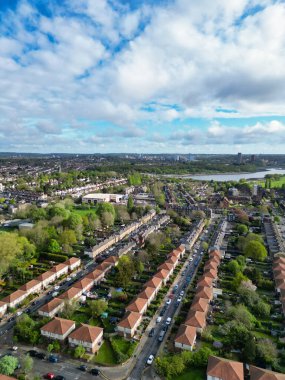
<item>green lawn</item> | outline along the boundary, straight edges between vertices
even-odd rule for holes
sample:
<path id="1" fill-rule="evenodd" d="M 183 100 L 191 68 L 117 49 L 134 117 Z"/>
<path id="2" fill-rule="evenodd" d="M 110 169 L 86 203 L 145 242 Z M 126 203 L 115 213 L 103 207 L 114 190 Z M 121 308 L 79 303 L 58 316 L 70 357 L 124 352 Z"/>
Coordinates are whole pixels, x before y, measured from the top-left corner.
<path id="1" fill-rule="evenodd" d="M 206 374 L 204 370 L 198 369 L 191 369 L 189 370 L 183 374 L 172 378 L 172 380 L 205 380 L 206 378 Z"/>
<path id="2" fill-rule="evenodd" d="M 72 211 L 72 212 L 77 214 L 81 216 L 83 216 L 94 213 L 95 215 L 96 213 L 95 208 L 91 208 L 81 209 L 74 208 Z"/>
<path id="3" fill-rule="evenodd" d="M 102 364 L 106 364 L 106 365 L 110 364 L 112 365 L 116 364 L 116 358 L 113 350 L 109 341 L 107 340 L 105 340 L 102 345 L 98 353 L 94 358 L 93 360 L 95 363 Z"/>

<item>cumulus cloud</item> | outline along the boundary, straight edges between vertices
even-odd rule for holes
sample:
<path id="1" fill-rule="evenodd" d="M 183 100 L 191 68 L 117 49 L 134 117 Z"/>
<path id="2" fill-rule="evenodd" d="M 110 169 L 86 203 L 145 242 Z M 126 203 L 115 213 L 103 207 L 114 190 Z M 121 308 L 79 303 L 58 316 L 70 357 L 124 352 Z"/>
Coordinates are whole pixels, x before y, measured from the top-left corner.
<path id="1" fill-rule="evenodd" d="M 134 149 L 149 149 L 152 135 L 159 150 L 172 150 L 171 139 L 178 144 L 181 140 L 203 148 L 207 144 L 249 144 L 253 142 L 262 143 L 262 136 L 266 136 L 268 145 L 284 136 L 284 125 L 279 121 L 263 122 L 265 116 L 284 117 L 285 85 L 285 5 L 283 1 L 258 0 L 179 0 L 151 5 L 149 1 L 133 10 L 125 2 L 105 0 L 73 0 L 53 3 L 46 12 L 41 12 L 31 0 L 20 0 L 17 10 L 7 10 L 0 15 L 0 114 L 7 132 L 6 148 L 10 149 L 19 143 L 10 136 L 10 131 L 17 127 L 23 144 L 28 143 L 34 150 L 31 133 L 42 139 L 42 145 L 53 135 L 59 135 L 58 144 L 67 139 L 61 150 L 78 148 L 71 141 L 82 141 L 83 146 L 93 141 L 113 148 L 112 136 L 123 146 L 131 147 L 126 141 L 132 140 Z M 234 116 L 226 110 L 235 110 L 234 118 L 247 118 L 239 127 L 215 122 L 215 118 L 228 119 Z M 181 127 L 187 124 L 189 118 L 202 118 L 207 120 L 209 127 L 205 129 Z M 108 125 L 106 135 L 97 129 L 99 123 Z M 248 123 L 248 117 L 260 117 L 260 123 Z M 161 135 L 158 130 L 165 124 L 165 131 Z M 107 135 L 111 127 L 112 135 Z M 44 149 L 50 150 L 47 143 Z"/>

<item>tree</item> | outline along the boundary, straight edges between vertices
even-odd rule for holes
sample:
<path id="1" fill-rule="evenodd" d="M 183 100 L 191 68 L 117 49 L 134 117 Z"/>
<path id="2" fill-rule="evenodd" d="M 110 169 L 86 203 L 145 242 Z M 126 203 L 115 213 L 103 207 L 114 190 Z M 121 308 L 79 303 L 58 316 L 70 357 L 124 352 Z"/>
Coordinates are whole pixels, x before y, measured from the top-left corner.
<path id="1" fill-rule="evenodd" d="M 232 285 L 233 289 L 237 290 L 242 282 L 247 280 L 249 279 L 240 272 L 238 272 L 235 276 L 232 282 Z"/>
<path id="2" fill-rule="evenodd" d="M 248 232 L 248 227 L 246 225 L 242 224 L 238 224 L 236 228 L 238 233 L 238 234 L 243 235 L 247 234 Z"/>
<path id="3" fill-rule="evenodd" d="M 18 359 L 15 357 L 6 355 L 0 359 L 0 373 L 4 375 L 8 375 L 8 376 L 13 374 L 18 365 Z"/>
<path id="4" fill-rule="evenodd" d="M 77 241 L 75 232 L 74 231 L 69 229 L 65 229 L 60 235 L 59 239 L 60 239 L 61 244 L 66 245 L 71 245 L 76 244 Z"/>
<path id="5" fill-rule="evenodd" d="M 75 230 L 80 226 L 82 226 L 82 220 L 81 216 L 75 213 L 72 213 L 69 217 L 66 222 L 67 227 L 73 230 Z"/>
<path id="6" fill-rule="evenodd" d="M 55 253 L 56 253 L 60 252 L 61 248 L 59 244 L 56 239 L 51 239 L 51 240 L 48 246 L 48 252 Z"/>
<path id="7" fill-rule="evenodd" d="M 106 227 L 110 227 L 114 225 L 115 218 L 113 214 L 110 212 L 103 212 L 101 216 L 101 221 L 102 225 Z"/>
<path id="8" fill-rule="evenodd" d="M 53 349 L 55 352 L 59 352 L 61 350 L 61 346 L 59 342 L 60 341 L 55 340 L 53 343 Z"/>
<path id="9" fill-rule="evenodd" d="M 244 305 L 239 304 L 236 306 L 230 307 L 230 308 L 227 313 L 229 317 L 230 318 L 236 321 L 237 323 L 242 324 L 248 329 L 252 328 L 255 321 L 255 318 L 250 312 Z"/>
<path id="10" fill-rule="evenodd" d="M 268 364 L 272 365 L 276 364 L 278 356 L 278 352 L 275 344 L 269 339 L 260 339 L 257 343 L 256 349 L 257 359 L 266 364 Z"/>
<path id="11" fill-rule="evenodd" d="M 112 214 L 115 219 L 115 209 L 112 203 L 101 202 L 97 204 L 97 206 L 96 211 L 99 216 L 102 217 L 103 213 L 107 212 L 108 213 Z"/>
<path id="12" fill-rule="evenodd" d="M 117 275 L 118 280 L 118 284 L 124 287 L 126 287 L 129 283 L 135 272 L 134 262 L 133 262 L 132 258 L 126 255 L 124 255 L 119 259 L 117 267 L 118 273 L 118 277 Z"/>
<path id="13" fill-rule="evenodd" d="M 21 367 L 24 372 L 24 373 L 28 373 L 28 372 L 32 371 L 34 362 L 33 363 L 33 358 L 29 355 L 23 355 L 20 361 L 21 363 Z"/>
<path id="14" fill-rule="evenodd" d="M 91 301 L 90 300 L 89 305 L 91 311 L 92 317 L 96 318 L 97 317 L 101 316 L 102 313 L 104 313 L 108 306 L 107 302 L 101 299 L 97 300 Z"/>
<path id="15" fill-rule="evenodd" d="M 15 332 L 16 336 L 25 342 L 28 342 L 32 344 L 38 343 L 37 342 L 39 338 L 39 332 L 37 328 L 36 327 L 36 323 L 30 316 L 26 314 L 23 314 L 17 319 L 15 327 Z"/>
<path id="16" fill-rule="evenodd" d="M 209 244 L 208 243 L 204 241 L 204 243 L 203 241 L 201 245 L 203 250 L 206 251 L 208 250 L 209 246 Z"/>
<path id="17" fill-rule="evenodd" d="M 47 350 L 50 354 L 54 349 L 54 347 L 52 343 L 50 343 L 49 345 L 48 343 Z"/>
<path id="18" fill-rule="evenodd" d="M 237 273 L 241 271 L 241 268 L 237 260 L 232 260 L 227 264 L 227 268 L 232 274 L 237 275 Z"/>
<path id="19" fill-rule="evenodd" d="M 76 358 L 80 358 L 84 355 L 86 350 L 85 349 L 82 345 L 80 345 L 76 347 L 74 351 L 74 357 Z"/>
<path id="20" fill-rule="evenodd" d="M 78 306 L 78 301 L 74 300 L 72 300 L 64 299 L 63 310 L 62 308 L 61 315 L 62 317 L 67 319 L 71 319 L 75 311 L 77 310 Z"/>
<path id="21" fill-rule="evenodd" d="M 0 253 L 1 251 L 0 260 L 0 278 L 8 269 L 15 258 L 21 251 L 21 249 L 18 241 L 18 237 L 16 234 L 12 233 L 4 233 L 0 234 Z"/>
<path id="22" fill-rule="evenodd" d="M 127 208 L 128 212 L 131 213 L 133 211 L 134 207 L 134 201 L 132 196 L 130 196 L 128 197 Z"/>
<path id="23" fill-rule="evenodd" d="M 245 250 L 245 254 L 247 257 L 251 257 L 253 259 L 257 261 L 264 261 L 267 256 L 267 252 L 266 249 L 263 244 L 258 241 L 251 241 L 246 245 Z"/>

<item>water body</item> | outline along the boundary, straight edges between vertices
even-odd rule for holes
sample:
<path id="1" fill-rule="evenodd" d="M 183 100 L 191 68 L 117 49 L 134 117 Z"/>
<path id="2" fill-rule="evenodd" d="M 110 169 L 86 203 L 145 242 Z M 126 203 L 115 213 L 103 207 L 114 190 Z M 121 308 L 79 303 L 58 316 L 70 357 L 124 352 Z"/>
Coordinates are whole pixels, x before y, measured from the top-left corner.
<path id="1" fill-rule="evenodd" d="M 265 171 L 264 171 L 249 173 L 242 173 L 224 174 L 202 175 L 187 175 L 182 177 L 186 178 L 190 178 L 195 180 L 210 181 L 224 182 L 231 181 L 238 181 L 241 179 L 261 179 L 265 177 L 266 175 L 270 174 L 274 174 L 285 175 L 285 170 L 283 169 L 269 169 Z"/>

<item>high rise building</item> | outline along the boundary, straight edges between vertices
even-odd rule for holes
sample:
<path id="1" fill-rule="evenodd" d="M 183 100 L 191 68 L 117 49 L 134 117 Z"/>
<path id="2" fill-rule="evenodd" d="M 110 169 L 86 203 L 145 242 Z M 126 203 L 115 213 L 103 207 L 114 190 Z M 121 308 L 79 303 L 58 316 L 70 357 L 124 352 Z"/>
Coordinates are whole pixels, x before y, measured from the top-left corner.
<path id="1" fill-rule="evenodd" d="M 243 161 L 242 155 L 243 154 L 239 152 L 237 156 L 237 162 L 240 166 L 242 163 L 242 159 Z"/>

